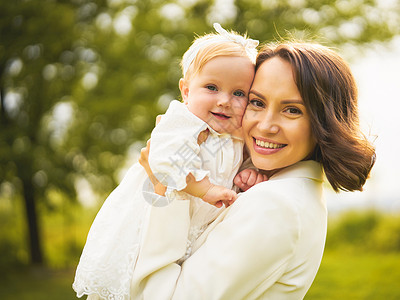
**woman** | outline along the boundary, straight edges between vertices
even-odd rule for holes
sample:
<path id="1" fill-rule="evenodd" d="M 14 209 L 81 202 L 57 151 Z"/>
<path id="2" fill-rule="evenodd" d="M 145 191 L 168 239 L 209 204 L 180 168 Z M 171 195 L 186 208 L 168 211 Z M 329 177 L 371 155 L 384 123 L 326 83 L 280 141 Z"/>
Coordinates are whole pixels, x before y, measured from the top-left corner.
<path id="1" fill-rule="evenodd" d="M 302 299 L 311 285 L 321 261 L 325 241 L 327 214 L 322 192 L 323 172 L 335 191 L 344 190 L 348 191 L 361 190 L 375 161 L 375 150 L 359 130 L 357 104 L 357 92 L 353 76 L 345 62 L 334 52 L 323 46 L 303 43 L 290 43 L 264 47 L 258 55 L 255 78 L 249 96 L 249 103 L 242 122 L 244 139 L 253 164 L 269 176 L 269 180 L 258 184 L 246 191 L 229 207 L 222 212 L 192 246 L 191 255 L 181 266 L 175 262 L 185 254 L 189 222 L 188 201 L 174 201 L 166 207 L 153 207 L 137 264 L 138 275 L 132 281 L 132 296 L 140 299 Z M 141 163 L 146 165 L 145 156 Z"/>

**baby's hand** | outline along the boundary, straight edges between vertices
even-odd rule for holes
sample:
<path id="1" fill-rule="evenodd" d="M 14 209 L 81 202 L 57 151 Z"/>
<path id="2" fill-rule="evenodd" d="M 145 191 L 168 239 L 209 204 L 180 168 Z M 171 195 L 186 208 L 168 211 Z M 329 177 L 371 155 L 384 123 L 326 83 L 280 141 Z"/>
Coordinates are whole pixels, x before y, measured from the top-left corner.
<path id="1" fill-rule="evenodd" d="M 253 186 L 258 183 L 269 180 L 268 179 L 266 175 L 259 172 L 253 169 L 245 169 L 237 174 L 234 179 L 234 184 L 239 187 L 242 191 L 246 191 Z"/>
<path id="2" fill-rule="evenodd" d="M 237 196 L 236 192 L 222 186 L 215 185 L 211 185 L 206 194 L 202 197 L 203 201 L 204 201 L 219 208 L 224 204 L 226 208 L 227 207 L 231 205 L 236 200 Z"/>

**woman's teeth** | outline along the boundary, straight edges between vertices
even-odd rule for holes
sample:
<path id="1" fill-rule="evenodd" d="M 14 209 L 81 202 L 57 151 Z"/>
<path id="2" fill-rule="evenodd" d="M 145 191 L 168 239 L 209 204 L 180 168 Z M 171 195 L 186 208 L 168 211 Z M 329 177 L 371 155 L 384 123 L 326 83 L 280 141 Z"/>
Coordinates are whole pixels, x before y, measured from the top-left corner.
<path id="1" fill-rule="evenodd" d="M 259 140 L 256 139 L 256 144 L 261 147 L 265 148 L 274 149 L 281 148 L 285 146 L 285 144 L 278 144 L 266 142 Z"/>

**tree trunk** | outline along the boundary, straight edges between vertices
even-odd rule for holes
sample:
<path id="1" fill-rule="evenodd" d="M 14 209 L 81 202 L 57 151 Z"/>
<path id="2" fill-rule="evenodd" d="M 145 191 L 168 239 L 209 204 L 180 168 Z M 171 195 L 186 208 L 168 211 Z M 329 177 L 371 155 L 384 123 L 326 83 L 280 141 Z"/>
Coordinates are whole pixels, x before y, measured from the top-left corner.
<path id="1" fill-rule="evenodd" d="M 37 216 L 35 199 L 34 194 L 34 188 L 30 180 L 25 180 L 23 183 L 23 192 L 25 204 L 27 220 L 28 222 L 28 227 L 30 247 L 30 255 L 31 263 L 35 265 L 43 265 L 43 258 L 40 240 L 40 236 Z"/>
<path id="2" fill-rule="evenodd" d="M 5 101 L 4 97 L 5 97 L 4 91 L 1 85 L 0 86 L 0 124 L 4 125 L 5 127 L 6 123 L 6 117 L 5 105 Z M 0 78 L 0 83 L 1 81 L 1 76 Z"/>

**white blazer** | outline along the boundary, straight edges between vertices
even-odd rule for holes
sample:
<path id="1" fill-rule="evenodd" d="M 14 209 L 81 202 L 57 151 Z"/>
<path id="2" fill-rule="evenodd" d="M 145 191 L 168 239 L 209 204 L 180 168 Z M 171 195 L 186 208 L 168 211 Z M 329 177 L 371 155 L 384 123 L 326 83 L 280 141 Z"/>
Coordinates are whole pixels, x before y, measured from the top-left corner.
<path id="1" fill-rule="evenodd" d="M 177 200 L 165 207 L 152 207 L 141 251 L 132 283 L 131 294 L 133 299 L 157 300 L 168 299 L 274 299 L 302 299 L 305 295 L 315 277 L 321 261 L 326 237 L 327 215 L 326 205 L 322 197 L 322 166 L 314 161 L 302 161 L 279 172 L 266 181 L 258 184 L 240 195 L 236 202 L 222 212 L 193 245 L 192 254 L 182 265 L 175 263 L 185 254 L 189 223 L 189 201 Z"/>

